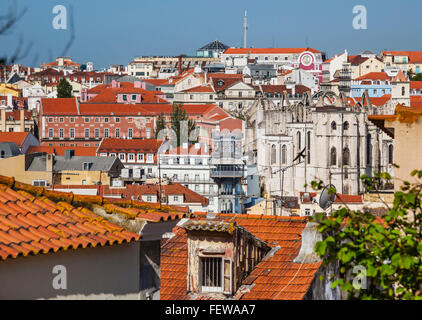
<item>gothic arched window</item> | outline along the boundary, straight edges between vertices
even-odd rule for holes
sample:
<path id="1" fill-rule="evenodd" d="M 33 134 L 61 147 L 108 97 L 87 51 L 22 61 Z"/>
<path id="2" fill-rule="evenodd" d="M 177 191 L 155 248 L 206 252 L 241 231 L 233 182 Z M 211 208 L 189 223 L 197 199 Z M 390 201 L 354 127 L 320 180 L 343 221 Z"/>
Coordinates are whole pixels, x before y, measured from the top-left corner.
<path id="1" fill-rule="evenodd" d="M 337 164 L 337 159 L 336 148 L 334 147 L 331 148 L 330 157 L 330 166 L 336 166 Z"/>
<path id="2" fill-rule="evenodd" d="M 301 150 L 301 134 L 298 130 L 297 135 L 297 146 L 298 150 L 296 151 L 300 152 Z"/>
<path id="3" fill-rule="evenodd" d="M 276 147 L 277 146 L 273 145 L 271 147 L 271 164 L 275 164 L 276 162 Z"/>
<path id="4" fill-rule="evenodd" d="M 350 166 L 350 152 L 348 148 L 344 148 L 343 153 L 343 166 Z"/>
<path id="5" fill-rule="evenodd" d="M 349 129 L 349 124 L 346 120 L 343 125 L 343 130 L 345 131 Z"/>

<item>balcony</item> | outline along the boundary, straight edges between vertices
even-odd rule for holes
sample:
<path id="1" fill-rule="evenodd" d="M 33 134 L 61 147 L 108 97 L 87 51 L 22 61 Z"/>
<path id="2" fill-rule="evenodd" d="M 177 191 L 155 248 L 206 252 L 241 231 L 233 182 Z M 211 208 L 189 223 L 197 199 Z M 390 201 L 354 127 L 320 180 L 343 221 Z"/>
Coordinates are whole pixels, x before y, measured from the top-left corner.
<path id="1" fill-rule="evenodd" d="M 244 175 L 244 169 L 240 167 L 236 166 L 228 165 L 221 165 L 211 169 L 210 176 L 213 178 L 242 178 Z"/>

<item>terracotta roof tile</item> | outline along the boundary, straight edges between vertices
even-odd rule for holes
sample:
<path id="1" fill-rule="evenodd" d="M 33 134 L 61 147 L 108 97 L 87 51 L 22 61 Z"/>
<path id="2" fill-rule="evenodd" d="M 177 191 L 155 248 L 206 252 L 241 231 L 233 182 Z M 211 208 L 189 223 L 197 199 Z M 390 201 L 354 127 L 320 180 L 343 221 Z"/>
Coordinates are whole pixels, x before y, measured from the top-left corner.
<path id="1" fill-rule="evenodd" d="M 4 260 L 8 258 L 15 258 L 20 255 L 36 254 L 41 252 L 46 253 L 51 251 L 64 250 L 71 246 L 75 248 L 79 247 L 94 246 L 133 241 L 139 239 L 139 235 L 129 232 L 118 226 L 111 223 L 99 216 L 86 209 L 84 213 L 68 205 L 73 210 L 61 212 L 63 205 L 42 197 L 38 198 L 22 192 L 17 192 L 0 183 L 0 257 Z"/>
<path id="2" fill-rule="evenodd" d="M 247 215 L 218 214 L 217 219 L 230 219 L 246 229 L 258 238 L 266 242 L 273 247 L 280 246 L 279 250 L 272 256 L 260 262 L 245 281 L 254 285 L 250 290 L 239 298 L 252 300 L 263 299 L 296 300 L 303 299 L 313 279 L 316 272 L 320 268 L 320 263 L 302 264 L 292 262 L 299 252 L 301 245 L 301 233 L 307 222 L 306 218 L 300 217 L 282 217 Z M 177 227 L 173 230 L 175 237 L 162 241 L 161 272 L 161 299 L 189 299 L 186 289 L 187 285 L 187 235 L 185 229 Z M 204 218 L 204 213 L 198 213 L 197 218 Z"/>

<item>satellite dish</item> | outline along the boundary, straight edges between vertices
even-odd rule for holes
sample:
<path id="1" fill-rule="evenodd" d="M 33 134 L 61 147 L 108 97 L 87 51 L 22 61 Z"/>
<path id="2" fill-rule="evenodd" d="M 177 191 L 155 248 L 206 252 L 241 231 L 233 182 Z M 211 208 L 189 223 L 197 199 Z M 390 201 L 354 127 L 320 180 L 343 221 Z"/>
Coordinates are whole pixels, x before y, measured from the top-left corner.
<path id="1" fill-rule="evenodd" d="M 325 210 L 331 206 L 334 202 L 336 198 L 336 194 L 330 194 L 329 191 L 330 188 L 335 188 L 334 185 L 327 185 L 320 194 L 319 205 L 323 210 Z"/>

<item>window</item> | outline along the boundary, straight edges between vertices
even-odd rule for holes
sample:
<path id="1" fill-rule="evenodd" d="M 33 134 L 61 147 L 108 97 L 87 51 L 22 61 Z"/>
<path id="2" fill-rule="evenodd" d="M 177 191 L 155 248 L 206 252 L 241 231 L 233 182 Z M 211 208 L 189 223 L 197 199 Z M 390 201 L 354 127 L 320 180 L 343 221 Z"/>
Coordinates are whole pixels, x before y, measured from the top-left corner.
<path id="1" fill-rule="evenodd" d="M 173 199 L 176 203 L 177 202 L 179 201 L 179 197 L 178 196 L 174 196 Z"/>
<path id="2" fill-rule="evenodd" d="M 276 147 L 277 146 L 273 145 L 271 147 L 271 164 L 275 164 L 276 162 Z"/>
<path id="3" fill-rule="evenodd" d="M 122 96 L 123 101 L 127 101 L 127 96 L 128 95 L 124 94 Z"/>
<path id="4" fill-rule="evenodd" d="M 120 128 L 116 128 L 115 131 L 115 136 L 116 138 L 120 138 Z"/>
<path id="5" fill-rule="evenodd" d="M 5 151 L 3 150 L 1 150 L 0 155 L 1 160 L 2 159 L 5 158 Z"/>
<path id="6" fill-rule="evenodd" d="M 372 152 L 371 135 L 372 134 L 368 134 L 366 138 L 366 164 L 369 165 L 371 164 L 372 160 L 371 154 Z"/>
<path id="7" fill-rule="evenodd" d="M 132 162 L 135 160 L 135 154 L 128 154 L 128 160 Z"/>
<path id="8" fill-rule="evenodd" d="M 201 284 L 201 292 L 223 292 L 223 270 L 222 258 L 216 258 L 200 257 L 200 262 Z"/>
<path id="9" fill-rule="evenodd" d="M 402 90 L 402 96 L 405 96 L 405 88 L 403 85 Z"/>
<path id="10" fill-rule="evenodd" d="M 130 140 L 133 136 L 133 128 L 129 128 L 128 131 L 128 137 Z"/>
<path id="11" fill-rule="evenodd" d="M 107 123 L 109 122 L 109 118 L 104 118 L 104 122 Z"/>
<path id="12" fill-rule="evenodd" d="M 348 148 L 344 148 L 343 153 L 343 166 L 350 166 L 350 152 Z"/>
<path id="13" fill-rule="evenodd" d="M 73 117 L 71 117 L 70 120 L 71 123 L 74 123 L 75 122 L 75 118 Z"/>
<path id="14" fill-rule="evenodd" d="M 45 186 L 47 185 L 45 180 L 35 180 L 32 182 L 33 186 Z"/>
<path id="15" fill-rule="evenodd" d="M 54 134 L 54 129 L 53 128 L 49 128 L 48 130 L 48 134 L 49 138 L 53 138 Z"/>
<path id="16" fill-rule="evenodd" d="M 346 120 L 343 125 L 343 130 L 346 131 L 349 129 L 349 124 Z"/>
<path id="17" fill-rule="evenodd" d="M 388 151 L 388 164 L 393 164 L 393 148 L 394 148 L 392 144 L 390 146 L 389 144 Z"/>
<path id="18" fill-rule="evenodd" d="M 116 123 L 120 123 L 120 118 L 118 117 L 116 117 L 115 120 Z"/>
<path id="19" fill-rule="evenodd" d="M 301 134 L 298 130 L 297 135 L 297 142 L 298 152 L 302 151 L 301 150 Z"/>
<path id="20" fill-rule="evenodd" d="M 81 165 L 83 165 L 83 170 L 86 171 L 90 170 L 91 166 L 92 168 L 93 163 L 91 162 L 85 162 Z"/>
<path id="21" fill-rule="evenodd" d="M 331 124 L 331 128 L 333 131 L 337 129 L 337 126 L 335 121 L 334 120 Z"/>
<path id="22" fill-rule="evenodd" d="M 123 162 L 125 161 L 125 154 L 124 153 L 120 153 L 119 155 L 119 159 Z"/>
<path id="23" fill-rule="evenodd" d="M 100 118 L 96 117 L 94 120 L 95 123 L 99 123 L 100 122 Z"/>
<path id="24" fill-rule="evenodd" d="M 12 127 L 10 127 L 8 131 L 10 132 L 14 132 L 14 128 Z"/>
<path id="25" fill-rule="evenodd" d="M 100 129 L 99 128 L 95 128 L 94 131 L 94 135 L 96 139 L 98 139 L 100 135 Z"/>
<path id="26" fill-rule="evenodd" d="M 147 200 L 148 202 L 152 202 L 152 196 L 147 196 Z"/>
<path id="27" fill-rule="evenodd" d="M 336 148 L 334 147 L 331 148 L 330 157 L 330 166 L 336 166 L 337 164 L 337 159 Z"/>
<path id="28" fill-rule="evenodd" d="M 59 130 L 59 138 L 64 138 L 64 130 L 65 129 L 61 128 Z"/>
<path id="29" fill-rule="evenodd" d="M 132 99 L 133 101 L 137 100 L 137 95 L 132 95 Z"/>
<path id="30" fill-rule="evenodd" d="M 85 138 L 89 138 L 90 136 L 90 129 L 89 128 L 85 128 L 84 131 Z"/>
<path id="31" fill-rule="evenodd" d="M 147 162 L 152 163 L 153 161 L 153 154 L 147 154 Z"/>
<path id="32" fill-rule="evenodd" d="M 151 138 L 151 128 L 146 128 L 146 138 L 149 139 Z"/>
<path id="33" fill-rule="evenodd" d="M 84 120 L 85 123 L 89 123 L 90 121 L 91 120 L 87 117 L 85 117 Z"/>
<path id="34" fill-rule="evenodd" d="M 71 139 L 74 139 L 75 137 L 75 129 L 74 128 L 70 128 L 69 134 Z"/>
<path id="35" fill-rule="evenodd" d="M 108 128 L 104 128 L 104 138 L 109 138 L 109 129 Z"/>
<path id="36" fill-rule="evenodd" d="M 138 154 L 138 162 L 144 162 L 144 154 Z"/>
<path id="37" fill-rule="evenodd" d="M 194 190 L 197 192 L 199 192 L 199 185 L 195 185 Z"/>
<path id="38" fill-rule="evenodd" d="M 48 118 L 48 122 L 51 123 L 54 121 L 53 118 Z"/>
<path id="39" fill-rule="evenodd" d="M 310 216 L 311 211 L 310 210 L 308 207 L 306 210 L 305 208 L 305 216 Z"/>
<path id="40" fill-rule="evenodd" d="M 60 123 L 63 123 L 64 122 L 64 118 L 62 117 L 60 117 L 59 120 Z"/>
<path id="41" fill-rule="evenodd" d="M 287 158 L 286 160 L 287 154 L 287 149 L 286 145 L 283 145 L 282 148 L 282 164 L 286 164 L 287 162 Z"/>

